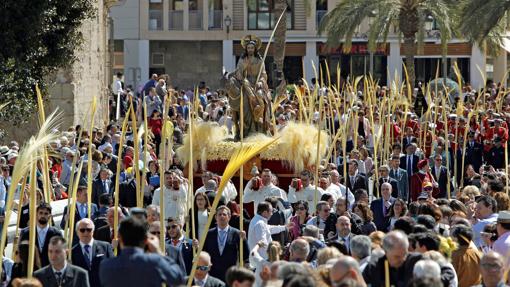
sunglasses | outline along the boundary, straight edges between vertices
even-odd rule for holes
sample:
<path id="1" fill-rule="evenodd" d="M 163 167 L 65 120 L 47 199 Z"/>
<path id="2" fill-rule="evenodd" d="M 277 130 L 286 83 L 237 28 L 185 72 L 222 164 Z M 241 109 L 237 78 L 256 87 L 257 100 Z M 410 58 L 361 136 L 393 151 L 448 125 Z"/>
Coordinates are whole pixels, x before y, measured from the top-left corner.
<path id="1" fill-rule="evenodd" d="M 150 234 L 155 235 L 159 235 L 162 233 L 159 231 L 151 231 Z"/>
<path id="2" fill-rule="evenodd" d="M 197 269 L 201 271 L 208 271 L 209 270 L 209 266 L 197 266 Z"/>
<path id="3" fill-rule="evenodd" d="M 89 233 L 92 232 L 93 229 L 91 228 L 82 228 L 78 230 L 82 233 L 89 232 Z"/>

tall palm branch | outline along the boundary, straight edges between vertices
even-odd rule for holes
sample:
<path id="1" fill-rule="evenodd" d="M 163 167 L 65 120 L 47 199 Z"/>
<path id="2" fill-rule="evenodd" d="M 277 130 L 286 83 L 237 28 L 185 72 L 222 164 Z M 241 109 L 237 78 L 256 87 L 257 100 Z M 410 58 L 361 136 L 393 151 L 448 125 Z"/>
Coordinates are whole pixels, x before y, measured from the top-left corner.
<path id="1" fill-rule="evenodd" d="M 338 45 L 343 42 L 344 51 L 349 51 L 352 45 L 352 41 L 361 23 L 368 18 L 372 19 L 368 33 L 368 49 L 374 53 L 378 43 L 386 42 L 392 27 L 395 27 L 398 37 L 403 41 L 402 45 L 406 59 L 406 65 L 410 84 L 415 85 L 415 74 L 414 59 L 420 47 L 424 42 L 426 31 L 426 21 L 428 17 L 434 19 L 440 32 L 443 54 L 446 54 L 448 40 L 452 38 L 456 14 L 452 4 L 453 0 L 340 0 L 336 7 L 324 16 L 319 28 L 319 34 L 326 32 L 329 45 Z"/>
<path id="2" fill-rule="evenodd" d="M 510 0 L 471 0 L 466 2 L 462 7 L 460 17 L 464 20 L 460 22 L 459 29 L 462 34 L 469 40 L 476 43 L 482 48 L 492 55 L 496 55 L 498 54 L 503 43 L 504 34 L 505 36 L 508 25 L 506 14 L 510 12 Z"/>

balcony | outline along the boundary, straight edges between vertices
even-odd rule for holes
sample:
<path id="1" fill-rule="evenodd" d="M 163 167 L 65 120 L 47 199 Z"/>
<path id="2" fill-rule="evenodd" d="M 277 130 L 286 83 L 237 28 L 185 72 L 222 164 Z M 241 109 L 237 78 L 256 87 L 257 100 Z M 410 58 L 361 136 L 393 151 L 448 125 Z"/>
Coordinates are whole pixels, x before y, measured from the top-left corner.
<path id="1" fill-rule="evenodd" d="M 169 11 L 169 30 L 183 30 L 183 11 L 181 10 L 177 10 L 173 11 Z"/>
<path id="2" fill-rule="evenodd" d="M 223 11 L 221 10 L 211 10 L 213 11 L 209 11 L 209 22 L 208 29 L 211 30 L 221 30 L 223 25 Z"/>
<path id="3" fill-rule="evenodd" d="M 203 30 L 203 11 L 201 10 L 190 10 L 189 13 L 189 30 Z"/>
<path id="4" fill-rule="evenodd" d="M 317 30 L 323 18 L 327 13 L 329 11 L 325 10 L 317 10 L 316 13 L 316 24 Z"/>
<path id="5" fill-rule="evenodd" d="M 163 19 L 163 15 L 162 11 L 158 9 L 159 10 L 149 10 L 149 21 L 148 25 L 149 30 L 162 30 L 163 26 L 162 25 Z"/>

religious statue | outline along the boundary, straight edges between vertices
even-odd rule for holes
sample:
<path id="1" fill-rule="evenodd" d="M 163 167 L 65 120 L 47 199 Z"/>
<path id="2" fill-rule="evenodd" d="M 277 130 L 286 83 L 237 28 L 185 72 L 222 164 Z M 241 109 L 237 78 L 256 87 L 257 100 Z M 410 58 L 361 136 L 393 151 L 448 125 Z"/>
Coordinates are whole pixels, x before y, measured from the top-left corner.
<path id="1" fill-rule="evenodd" d="M 253 35 L 248 35 L 242 39 L 241 44 L 244 50 L 244 52 L 239 60 L 235 71 L 224 76 L 223 83 L 228 95 L 233 117 L 234 127 L 236 135 L 236 139 L 240 140 L 241 100 L 241 94 L 243 97 L 243 121 L 244 137 L 254 133 L 268 133 L 271 119 L 271 95 L 267 83 L 267 76 L 263 60 L 259 53 L 262 44 L 260 39 Z"/>

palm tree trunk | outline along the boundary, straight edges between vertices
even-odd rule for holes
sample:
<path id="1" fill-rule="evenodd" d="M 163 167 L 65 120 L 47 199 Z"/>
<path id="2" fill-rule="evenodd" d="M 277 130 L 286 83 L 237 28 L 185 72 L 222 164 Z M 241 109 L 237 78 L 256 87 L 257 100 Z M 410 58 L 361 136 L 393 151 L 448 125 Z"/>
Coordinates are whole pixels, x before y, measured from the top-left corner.
<path id="1" fill-rule="evenodd" d="M 282 82 L 284 82 L 284 76 L 283 72 L 284 66 L 285 48 L 286 36 L 287 22 L 286 13 L 284 13 L 280 22 L 275 32 L 273 48 L 274 53 L 273 53 L 275 65 L 276 65 L 277 72 L 272 75 L 280 74 Z M 286 0 L 275 0 L 275 22 L 286 9 L 287 8 L 287 4 Z M 275 91 L 277 92 L 276 96 L 280 94 L 280 88 Z M 274 81 L 277 79 L 273 79 L 273 83 Z"/>
<path id="2" fill-rule="evenodd" d="M 414 63 L 416 52 L 415 35 L 409 36 L 405 36 L 404 34 L 404 41 L 403 46 L 404 50 L 404 54 L 406 58 L 406 67 L 408 75 L 409 83 L 413 88 L 414 88 L 416 80 L 415 69 L 415 63 Z"/>

